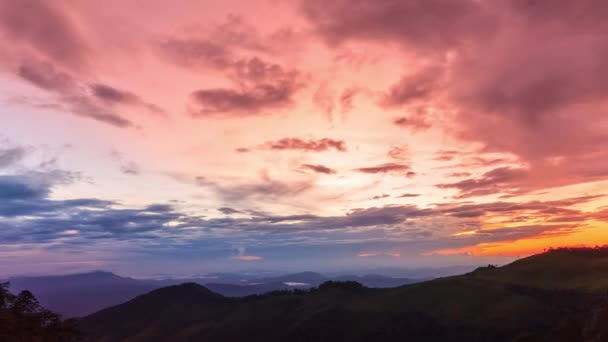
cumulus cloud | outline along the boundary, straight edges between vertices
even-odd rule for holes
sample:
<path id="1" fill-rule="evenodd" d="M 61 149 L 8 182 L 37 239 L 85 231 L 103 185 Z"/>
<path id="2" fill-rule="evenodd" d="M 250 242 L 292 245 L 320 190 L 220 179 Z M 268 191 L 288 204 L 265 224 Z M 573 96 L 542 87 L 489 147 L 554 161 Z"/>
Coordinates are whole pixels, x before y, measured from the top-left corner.
<path id="1" fill-rule="evenodd" d="M 276 110 L 292 105 L 294 95 L 304 84 L 304 80 L 296 69 L 287 69 L 280 65 L 257 56 L 249 57 L 242 57 L 243 53 L 270 53 L 275 47 L 257 34 L 254 28 L 249 26 L 239 16 L 229 16 L 226 22 L 217 26 L 207 36 L 190 38 L 171 37 L 160 44 L 162 54 L 175 63 L 184 67 L 218 71 L 234 83 L 234 87 L 214 88 L 204 88 L 193 91 L 190 96 L 190 113 L 196 117 L 224 116 L 222 117 L 258 115 L 263 114 L 268 110 Z"/>
<path id="2" fill-rule="evenodd" d="M 528 166 L 539 188 L 604 179 L 608 173 L 605 165 L 597 161 L 607 157 L 608 136 L 606 132 L 605 80 L 595 77 L 608 67 L 605 56 L 608 52 L 608 45 L 603 37 L 607 26 L 605 19 L 606 5 L 597 0 L 543 2 L 514 0 L 501 2 L 468 1 L 413 0 L 399 1 L 382 0 L 373 2 L 359 1 L 301 1 L 303 11 L 317 34 L 332 46 L 348 42 L 358 42 L 400 45 L 408 55 L 425 62 L 423 67 L 410 68 L 400 80 L 386 92 L 381 105 L 411 105 L 418 102 L 442 105 L 450 109 L 451 129 L 459 139 L 483 143 L 483 151 L 512 153 Z M 403 124 L 416 123 L 409 117 L 404 117 Z M 551 174 L 543 180 L 541 174 Z"/>
<path id="3" fill-rule="evenodd" d="M 291 104 L 293 95 L 302 85 L 298 72 L 291 70 L 284 70 L 280 65 L 266 62 L 255 57 L 250 59 L 233 61 L 226 69 L 226 73 L 238 87 L 234 88 L 213 88 L 196 90 L 191 94 L 192 104 L 192 114 L 196 116 L 229 115 L 256 115 L 265 110 L 282 108 Z"/>

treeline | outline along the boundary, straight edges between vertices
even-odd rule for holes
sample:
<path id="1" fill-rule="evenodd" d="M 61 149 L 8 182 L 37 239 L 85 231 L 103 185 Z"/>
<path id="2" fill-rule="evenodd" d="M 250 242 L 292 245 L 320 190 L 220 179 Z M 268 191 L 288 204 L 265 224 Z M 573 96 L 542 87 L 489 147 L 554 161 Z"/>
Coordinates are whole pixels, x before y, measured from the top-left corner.
<path id="1" fill-rule="evenodd" d="M 23 291 L 16 295 L 9 293 L 9 283 L 0 283 L 0 341 L 5 342 L 65 342 L 78 341 L 81 337 L 76 327 L 76 321 L 71 319 L 64 320 L 57 314 L 41 306 L 33 294 L 29 291 Z"/>

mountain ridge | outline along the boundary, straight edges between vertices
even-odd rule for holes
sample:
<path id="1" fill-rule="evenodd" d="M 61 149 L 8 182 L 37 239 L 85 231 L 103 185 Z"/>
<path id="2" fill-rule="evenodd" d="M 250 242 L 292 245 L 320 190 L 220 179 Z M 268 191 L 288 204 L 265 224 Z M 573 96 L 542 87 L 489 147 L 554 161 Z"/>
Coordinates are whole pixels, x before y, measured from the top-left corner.
<path id="1" fill-rule="evenodd" d="M 499 267 L 485 267 L 463 275 L 441 278 L 425 282 L 384 289 L 367 288 L 355 282 L 326 282 L 317 288 L 301 291 L 284 291 L 241 298 L 226 298 L 203 305 L 184 304 L 176 311 L 155 300 L 145 301 L 152 297 L 142 297 L 83 318 L 80 323 L 92 341 L 110 341 L 114 340 L 143 341 L 161 340 L 167 336 L 176 341 L 200 340 L 219 341 L 233 341 L 246 339 L 256 341 L 337 341 L 367 341 L 408 338 L 413 340 L 430 341 L 460 340 L 471 341 L 604 341 L 587 339 L 589 334 L 597 334 L 603 325 L 608 323 L 601 314 L 608 303 L 599 287 L 590 286 L 584 287 L 574 286 L 567 282 L 548 286 L 547 280 L 541 273 L 535 286 L 534 280 L 520 281 L 519 273 L 525 271 L 530 264 L 556 270 L 573 255 L 561 252 L 556 254 L 533 256 L 526 261 Z M 603 282 L 608 276 L 601 268 L 586 267 L 587 272 L 598 271 L 584 279 L 599 279 Z M 572 268 L 583 262 L 603 264 L 607 257 L 601 256 L 590 259 L 581 258 L 572 262 Z M 145 320 L 132 313 L 139 312 L 142 302 L 150 306 L 146 312 L 158 312 Z M 167 321 L 163 318 L 176 316 L 178 311 L 183 318 Z M 119 312 L 121 317 L 130 317 L 125 322 L 114 318 Z M 572 335 L 575 339 L 562 339 Z"/>
<path id="2" fill-rule="evenodd" d="M 265 277 L 241 276 L 237 274 L 217 275 L 210 277 L 175 279 L 138 279 L 120 276 L 108 271 L 96 271 L 63 275 L 18 277 L 8 279 L 11 291 L 16 292 L 26 289 L 31 291 L 44 306 L 67 317 L 78 317 L 93 313 L 106 307 L 123 303 L 140 295 L 158 288 L 189 282 L 193 283 L 204 284 L 214 291 L 227 296 L 241 297 L 275 291 L 318 286 L 323 282 L 334 279 L 315 272 L 301 272 L 279 276 Z M 382 277 L 373 281 L 365 284 L 369 286 L 382 287 L 395 286 L 418 281 L 413 279 Z"/>

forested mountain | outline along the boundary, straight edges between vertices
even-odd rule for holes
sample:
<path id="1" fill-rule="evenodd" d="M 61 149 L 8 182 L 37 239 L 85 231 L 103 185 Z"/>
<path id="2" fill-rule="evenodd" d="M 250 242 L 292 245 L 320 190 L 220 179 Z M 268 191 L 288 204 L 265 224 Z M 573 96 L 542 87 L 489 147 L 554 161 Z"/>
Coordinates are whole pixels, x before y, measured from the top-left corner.
<path id="1" fill-rule="evenodd" d="M 591 249 L 561 249 L 526 258 L 503 267 L 486 266 L 467 274 L 388 289 L 367 288 L 356 282 L 327 282 L 312 290 L 284 291 L 241 298 L 228 298 L 215 293 L 200 285 L 191 283 L 163 288 L 138 297 L 124 304 L 106 309 L 82 319 L 79 325 L 91 341 L 187 341 L 194 340 L 217 341 L 377 341 L 398 340 L 425 341 L 608 341 L 608 303 L 605 286 L 608 282 L 608 248 Z"/>
<path id="2" fill-rule="evenodd" d="M 345 280 L 355 280 L 369 287 L 393 287 L 413 283 L 420 280 L 369 275 L 359 276 L 342 276 L 338 278 L 331 278 L 318 273 L 310 272 L 302 272 L 269 277 L 221 273 L 185 279 L 137 279 L 119 276 L 110 272 L 100 271 L 94 272 L 55 276 L 17 277 L 9 279 L 11 291 L 15 293 L 25 290 L 32 292 L 38 299 L 42 305 L 66 317 L 81 317 L 95 312 L 107 307 L 123 303 L 129 300 L 158 288 L 189 282 L 203 285 L 215 292 L 230 297 L 239 297 L 258 294 L 280 290 L 315 287 L 326 281 L 334 279 Z"/>

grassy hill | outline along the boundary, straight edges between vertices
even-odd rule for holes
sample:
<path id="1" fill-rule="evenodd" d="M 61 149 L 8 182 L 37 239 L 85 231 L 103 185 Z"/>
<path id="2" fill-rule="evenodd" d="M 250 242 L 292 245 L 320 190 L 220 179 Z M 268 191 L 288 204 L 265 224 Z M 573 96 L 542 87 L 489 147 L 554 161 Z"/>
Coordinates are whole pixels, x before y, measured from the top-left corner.
<path id="1" fill-rule="evenodd" d="M 583 248 L 574 248 L 570 249 L 558 249 L 519 260 L 503 267 L 478 269 L 473 275 L 480 278 L 501 282 L 550 289 L 579 289 L 589 291 L 595 291 L 608 289 L 608 248 L 587 249 Z"/>
<path id="2" fill-rule="evenodd" d="M 523 259 L 501 268 L 488 267 L 463 275 L 389 289 L 368 289 L 355 282 L 328 282 L 311 291 L 279 292 L 242 298 L 228 298 L 213 293 L 200 285 L 186 284 L 159 289 L 121 305 L 106 309 L 82 319 L 81 325 L 91 341 L 189 341 L 194 340 L 217 341 L 373 341 L 378 340 L 447 341 L 607 341 L 608 335 L 602 336 L 602 327 L 608 327 L 608 306 L 603 293 L 608 277 L 605 267 L 608 256 L 608 250 L 577 250 L 553 251 Z"/>

